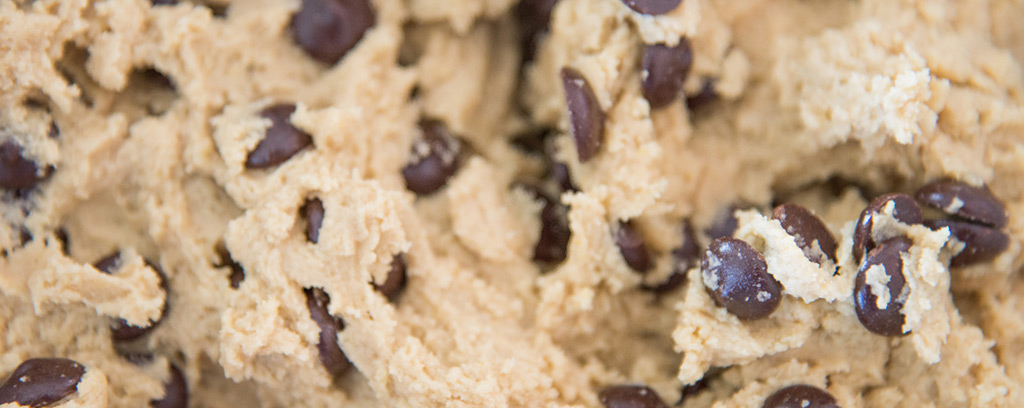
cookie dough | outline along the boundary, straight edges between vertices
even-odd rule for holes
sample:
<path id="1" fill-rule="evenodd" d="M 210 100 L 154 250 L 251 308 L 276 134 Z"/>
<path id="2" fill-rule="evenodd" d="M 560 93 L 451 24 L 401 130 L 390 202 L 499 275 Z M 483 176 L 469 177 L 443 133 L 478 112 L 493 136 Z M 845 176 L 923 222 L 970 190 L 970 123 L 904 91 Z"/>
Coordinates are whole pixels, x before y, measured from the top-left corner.
<path id="1" fill-rule="evenodd" d="M 807 405 L 854 407 L 1024 407 L 1024 103 L 1024 0 L 752 0 L 230 0 L 7 0 L 0 7 L 0 406 L 111 407 L 615 407 L 619 404 L 717 408 Z"/>

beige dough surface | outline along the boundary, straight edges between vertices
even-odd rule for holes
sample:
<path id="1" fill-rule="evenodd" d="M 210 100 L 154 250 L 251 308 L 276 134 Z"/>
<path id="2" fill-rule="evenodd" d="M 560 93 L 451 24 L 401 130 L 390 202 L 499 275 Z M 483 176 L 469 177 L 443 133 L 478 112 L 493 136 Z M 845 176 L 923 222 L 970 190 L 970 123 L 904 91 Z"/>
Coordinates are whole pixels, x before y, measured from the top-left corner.
<path id="1" fill-rule="evenodd" d="M 14 140 L 37 165 L 54 169 L 28 193 L 0 190 L 0 380 L 28 357 L 65 357 L 84 364 L 87 373 L 59 407 L 143 407 L 163 396 L 170 364 L 182 368 L 193 407 L 601 407 L 597 394 L 608 384 L 644 383 L 672 407 L 759 407 L 770 393 L 789 384 L 804 383 L 827 389 L 843 407 L 1024 407 L 1024 0 L 683 0 L 675 10 L 661 16 L 638 15 L 619 0 L 558 0 L 532 60 L 524 63 L 517 0 L 371 0 L 377 21 L 336 65 L 314 61 L 293 41 L 288 24 L 302 0 L 183 0 L 173 5 L 154 5 L 148 0 L 0 0 L 0 143 Z M 993 261 L 951 270 L 949 260 L 959 249 L 948 233 L 878 215 L 876 228 L 910 237 L 905 337 L 873 335 L 858 322 L 852 294 L 858 266 L 851 253 L 857 216 L 875 194 L 913 191 L 942 176 L 988 187 L 1008 209 L 1009 248 Z M 692 222 L 703 252 L 714 217 L 733 204 L 741 206 L 734 236 L 755 246 L 785 290 L 780 307 L 765 320 L 743 321 L 716 304 L 703 284 L 699 263 L 686 272 L 687 284 L 662 295 L 641 288 L 670 274 L 684 219 Z M 565 261 L 554 265 L 533 262 L 543 204 L 518 183 L 543 178 L 545 158 L 517 147 L 514 139 L 546 130 L 554 158 L 566 164 L 578 191 L 561 194 L 571 232 Z M 693 44 L 693 65 L 683 89 L 692 98 L 711 80 L 718 99 L 690 110 L 684 96 L 653 112 L 641 92 L 643 45 L 678 42 L 683 36 Z M 440 191 L 421 197 L 406 188 L 402 172 L 425 119 L 440 121 L 464 142 L 467 157 Z M 606 116 L 603 145 L 591 161 L 577 160 L 559 70 L 570 66 L 585 76 Z M 311 136 L 313 145 L 268 170 L 246 168 L 246 158 L 271 124 L 259 112 L 281 101 L 297 104 L 290 122 Z M 772 205 L 796 201 L 819 215 L 840 244 L 835 264 L 812 263 L 770 213 Z M 330 295 L 329 312 L 345 321 L 337 341 L 354 368 L 334 378 L 319 361 L 320 327 L 311 319 L 303 289 L 315 286 Z M 625 263 L 613 234 L 623 220 L 633 220 L 654 257 L 653 271 L 642 277 Z M 139 324 L 160 317 L 160 325 L 131 346 L 155 356 L 149 364 L 134 364 L 110 339 L 113 318 Z M 399 298 L 391 301 L 374 288 L 402 253 L 409 277 Z M 313 196 L 322 200 L 325 215 L 317 243 L 307 241 L 302 207 Z M 225 248 L 246 276 L 234 289 L 219 250 Z M 104 275 L 92 264 L 116 250 L 122 254 L 118 272 Z M 683 393 L 684 387 L 703 379 L 703 391 Z M 167 292 L 147 260 L 167 275 Z"/>

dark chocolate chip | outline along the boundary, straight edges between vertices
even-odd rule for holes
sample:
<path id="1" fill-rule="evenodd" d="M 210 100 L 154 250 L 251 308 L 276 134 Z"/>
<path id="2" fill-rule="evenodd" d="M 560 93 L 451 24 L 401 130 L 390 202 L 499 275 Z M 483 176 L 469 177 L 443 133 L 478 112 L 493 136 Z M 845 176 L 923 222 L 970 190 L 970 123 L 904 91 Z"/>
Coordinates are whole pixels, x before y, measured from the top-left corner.
<path id="1" fill-rule="evenodd" d="M 168 6 L 175 5 L 179 3 L 179 0 L 151 0 L 151 4 L 155 6 Z"/>
<path id="2" fill-rule="evenodd" d="M 837 245 L 835 239 L 823 222 L 810 211 L 803 207 L 792 203 L 788 203 L 778 206 L 773 210 L 771 218 L 780 221 L 781 226 L 793 237 L 796 243 L 803 251 L 806 257 L 811 261 L 820 264 L 827 258 L 835 262 Z"/>
<path id="3" fill-rule="evenodd" d="M 245 278 L 244 268 L 234 260 L 227 248 L 222 242 L 216 248 L 219 259 L 219 263 L 214 266 L 221 267 L 228 267 L 231 271 L 229 277 L 229 281 L 232 288 L 237 289 Z"/>
<path id="4" fill-rule="evenodd" d="M 942 210 L 948 214 L 957 216 L 964 219 L 998 228 L 1005 226 L 1007 222 L 1007 217 L 1005 205 L 991 193 L 987 187 L 975 187 L 965 183 L 948 179 L 942 179 L 926 184 L 916 192 L 915 198 L 923 204 Z"/>
<path id="5" fill-rule="evenodd" d="M 539 40 L 548 29 L 552 11 L 558 0 L 525 0 L 520 1 L 516 9 L 516 14 L 521 29 L 523 53 L 522 57 L 524 62 L 532 61 L 536 53 L 539 44 Z"/>
<path id="6" fill-rule="evenodd" d="M 390 302 L 395 302 L 403 290 L 406 284 L 407 274 L 407 267 L 403 254 L 396 254 L 391 263 L 389 272 L 384 283 L 379 285 L 373 282 L 374 288 L 386 297 Z"/>
<path id="7" fill-rule="evenodd" d="M 23 156 L 23 151 L 21 146 L 13 140 L 9 140 L 0 145 L 0 187 L 7 190 L 27 190 L 32 188 L 44 177 L 40 172 L 35 162 Z"/>
<path id="8" fill-rule="evenodd" d="M 324 218 L 324 209 L 322 201 L 318 198 L 307 199 L 304 205 L 300 209 L 300 215 L 306 219 L 306 226 L 305 231 L 308 242 L 317 243 L 321 226 Z"/>
<path id="9" fill-rule="evenodd" d="M 931 220 L 925 222 L 925 225 L 934 230 L 948 227 L 952 236 L 965 245 L 962 251 L 953 257 L 950 262 L 950 266 L 959 267 L 991 261 L 1008 248 L 1009 244 L 1009 236 L 1001 231 L 993 228 L 969 222 L 950 220 Z"/>
<path id="10" fill-rule="evenodd" d="M 554 161 L 551 165 L 551 176 L 556 182 L 563 192 L 574 192 L 579 191 L 578 187 L 573 183 L 571 177 L 569 169 L 567 165 L 561 162 Z"/>
<path id="11" fill-rule="evenodd" d="M 179 368 L 173 364 L 169 364 L 169 376 L 168 381 L 164 383 L 165 391 L 164 397 L 158 400 L 151 400 L 151 407 L 156 408 L 184 408 L 188 407 L 189 395 L 187 383 L 183 374 Z"/>
<path id="12" fill-rule="evenodd" d="M 402 170 L 406 186 L 409 190 L 419 195 L 429 195 L 442 188 L 457 171 L 460 165 L 461 142 L 441 122 L 431 120 L 420 123 L 423 138 L 415 142 L 412 147 L 412 159 Z"/>
<path id="13" fill-rule="evenodd" d="M 361 40 L 367 30 L 375 25 L 376 14 L 370 0 L 303 0 L 300 8 L 293 16 L 289 26 L 296 44 L 314 59 L 332 65 L 336 63 Z"/>
<path id="14" fill-rule="evenodd" d="M 76 392 L 78 384 L 85 372 L 85 367 L 73 360 L 61 358 L 33 358 L 24 361 L 12 372 L 8 378 L 0 387 L 0 404 L 13 403 L 29 407 L 44 407 L 55 403 Z"/>
<path id="15" fill-rule="evenodd" d="M 686 400 L 695 396 L 707 390 L 709 386 L 709 376 L 706 374 L 703 378 L 692 384 L 687 384 L 681 388 L 679 400 L 675 405 L 682 405 Z"/>
<path id="16" fill-rule="evenodd" d="M 556 199 L 543 192 L 538 186 L 526 183 L 515 183 L 525 190 L 532 193 L 534 197 L 542 202 L 543 206 L 540 214 L 541 222 L 541 229 L 537 244 L 535 245 L 533 259 L 536 262 L 555 264 L 562 262 L 565 258 L 567 253 L 567 247 L 571 234 L 568 223 L 567 208 Z"/>
<path id="17" fill-rule="evenodd" d="M 312 137 L 308 134 L 292 125 L 290 121 L 290 117 L 296 108 L 294 104 L 279 104 L 268 107 L 261 112 L 262 117 L 271 121 L 271 126 L 266 129 L 264 139 L 257 144 L 253 151 L 249 153 L 245 164 L 248 169 L 262 169 L 272 167 L 283 163 L 300 151 L 312 145 Z"/>
<path id="18" fill-rule="evenodd" d="M 169 307 L 169 291 L 167 277 L 161 269 L 149 260 L 145 260 L 146 265 L 153 269 L 156 273 L 159 279 L 160 285 L 165 293 L 165 298 L 161 314 L 156 321 L 151 321 L 149 326 L 133 326 L 123 319 L 117 319 L 111 326 L 111 330 L 112 338 L 118 342 L 123 342 L 135 340 L 147 334 L 157 327 L 168 313 Z M 120 267 L 120 252 L 115 252 L 94 263 L 94 267 L 104 273 L 111 274 Z"/>
<path id="19" fill-rule="evenodd" d="M 649 15 L 658 15 L 667 13 L 677 8 L 682 0 L 621 0 L 624 4 L 633 10 L 639 13 Z"/>
<path id="20" fill-rule="evenodd" d="M 138 351 L 116 350 L 117 354 L 129 362 L 135 365 L 141 366 L 151 364 L 155 358 L 152 352 L 146 351 Z"/>
<path id="21" fill-rule="evenodd" d="M 322 364 L 329 373 L 334 376 L 340 375 L 350 368 L 351 364 L 338 343 L 337 333 L 345 328 L 343 320 L 330 314 L 327 307 L 330 302 L 330 296 L 320 288 L 308 288 L 304 290 L 311 317 L 320 329 L 319 341 L 317 346 Z"/>
<path id="22" fill-rule="evenodd" d="M 710 226 L 705 231 L 709 238 L 713 240 L 718 238 L 731 237 L 737 228 L 738 226 L 738 220 L 735 215 L 735 211 L 739 208 L 735 205 L 729 205 L 729 206 L 722 208 L 715 216 Z"/>
<path id="23" fill-rule="evenodd" d="M 903 326 L 905 318 L 901 311 L 909 292 L 903 272 L 904 261 L 901 256 L 907 253 L 912 245 L 912 241 L 904 237 L 894 237 L 880 244 L 868 253 L 857 274 L 855 280 L 854 297 L 856 314 L 863 326 L 874 333 L 886 336 L 904 336 Z M 877 298 L 867 280 L 867 272 L 874 265 L 879 265 L 884 268 L 884 273 L 889 277 L 886 286 L 889 296 L 889 300 L 885 307 L 881 309 L 877 307 Z"/>
<path id="24" fill-rule="evenodd" d="M 839 408 L 837 401 L 831 394 L 826 391 L 810 385 L 801 384 L 784 387 L 778 390 L 769 396 L 765 401 L 761 408 Z"/>
<path id="25" fill-rule="evenodd" d="M 700 90 L 696 94 L 688 96 L 686 99 L 686 107 L 692 112 L 696 112 L 718 100 L 719 97 L 716 88 L 717 79 L 711 78 L 707 78 L 704 81 Z"/>
<path id="26" fill-rule="evenodd" d="M 749 244 L 736 238 L 727 237 L 715 239 L 704 253 L 701 265 L 703 280 L 711 297 L 720 305 L 739 318 L 745 320 L 752 320 L 767 317 L 779 306 L 782 298 L 782 285 L 771 275 L 767 272 L 767 265 L 764 257 Z"/>
<path id="27" fill-rule="evenodd" d="M 585 77 L 578 71 L 572 68 L 566 67 L 560 71 L 567 103 L 570 126 L 580 162 L 586 162 L 599 152 L 604 138 L 604 125 L 605 115 L 591 87 Z"/>
<path id="28" fill-rule="evenodd" d="M 688 39 L 683 37 L 676 46 L 670 47 L 664 44 L 647 45 L 642 56 L 642 94 L 648 101 L 652 110 L 667 106 L 681 94 L 683 86 L 693 62 L 692 48 Z"/>
<path id="29" fill-rule="evenodd" d="M 631 220 L 624 222 L 619 222 L 618 227 L 615 233 L 615 241 L 626 264 L 635 271 L 642 274 L 648 272 L 654 265 L 649 251 L 642 235 L 637 229 Z"/>
<path id="30" fill-rule="evenodd" d="M 643 285 L 643 289 L 657 293 L 665 293 L 674 290 L 686 282 L 687 271 L 696 265 L 700 255 L 700 250 L 697 243 L 696 236 L 690 223 L 687 219 L 683 221 L 683 239 L 681 245 L 671 251 L 673 263 L 673 268 L 670 276 L 662 283 L 652 286 Z"/>
<path id="31" fill-rule="evenodd" d="M 667 408 L 667 406 L 657 393 L 652 389 L 645 385 L 616 385 L 609 386 L 600 391 L 598 396 L 601 403 L 605 408 Z"/>
<path id="32" fill-rule="evenodd" d="M 511 144 L 522 152 L 530 154 L 544 154 L 547 142 L 553 133 L 550 129 L 539 128 L 537 129 L 531 129 L 517 135 L 511 140 Z"/>
<path id="33" fill-rule="evenodd" d="M 908 225 L 919 224 L 923 222 L 923 216 L 921 211 L 914 199 L 903 193 L 890 193 L 878 197 L 871 201 L 867 207 L 862 211 L 855 228 L 854 236 L 853 253 L 859 263 L 864 254 L 872 250 L 876 245 L 872 233 L 874 215 L 882 211 L 889 201 L 894 202 L 893 217 L 903 223 Z"/>

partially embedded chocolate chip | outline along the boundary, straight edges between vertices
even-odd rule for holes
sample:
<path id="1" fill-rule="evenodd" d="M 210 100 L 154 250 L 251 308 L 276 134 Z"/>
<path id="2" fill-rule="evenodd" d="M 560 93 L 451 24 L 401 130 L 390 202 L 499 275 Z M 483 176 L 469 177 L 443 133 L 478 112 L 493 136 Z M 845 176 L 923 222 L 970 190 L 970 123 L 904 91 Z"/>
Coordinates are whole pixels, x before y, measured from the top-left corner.
<path id="1" fill-rule="evenodd" d="M 317 243 L 321 226 L 324 218 L 324 209 L 322 201 L 318 198 L 307 199 L 304 205 L 300 209 L 300 215 L 306 219 L 306 226 L 305 231 L 308 242 Z"/>
<path id="2" fill-rule="evenodd" d="M 599 400 L 605 408 L 667 408 L 667 406 L 657 393 L 652 389 L 645 385 L 614 385 L 605 388 L 599 392 Z"/>
<path id="3" fill-rule="evenodd" d="M 578 71 L 572 68 L 566 67 L 560 71 L 567 103 L 570 126 L 577 150 L 579 161 L 585 162 L 594 157 L 600 150 L 604 137 L 604 126 L 605 114 L 601 108 L 596 96 L 585 77 Z"/>
<path id="4" fill-rule="evenodd" d="M 519 2 L 516 12 L 523 38 L 523 59 L 525 62 L 532 61 L 535 55 L 540 38 L 548 29 L 552 11 L 558 0 L 524 0 Z"/>
<path id="5" fill-rule="evenodd" d="M 975 187 L 963 182 L 947 179 L 942 179 L 924 185 L 915 193 L 915 198 L 923 204 L 942 210 L 948 214 L 957 216 L 964 219 L 998 228 L 1005 226 L 1007 222 L 1007 217 L 1005 205 L 991 193 L 987 187 Z"/>
<path id="6" fill-rule="evenodd" d="M 409 190 L 419 195 L 428 195 L 435 192 L 445 185 L 450 177 L 456 173 L 460 165 L 459 155 L 462 149 L 461 143 L 442 122 L 430 120 L 421 122 L 422 138 L 414 143 L 412 147 L 412 159 L 402 170 L 406 186 Z"/>
<path id="7" fill-rule="evenodd" d="M 532 193 L 534 197 L 542 201 L 543 205 L 540 216 L 541 220 L 541 229 L 537 243 L 534 248 L 533 261 L 554 264 L 560 263 L 566 258 L 568 242 L 571 236 L 568 220 L 567 208 L 554 198 L 547 195 L 534 185 L 522 185 L 524 189 Z"/>
<path id="8" fill-rule="evenodd" d="M 169 376 L 168 381 L 164 383 L 165 391 L 164 397 L 158 400 L 151 400 L 151 407 L 156 408 L 187 408 L 189 399 L 188 386 L 184 376 L 180 369 L 175 364 L 169 364 Z"/>
<path id="9" fill-rule="evenodd" d="M 231 271 L 229 277 L 229 281 L 232 288 L 237 289 L 245 278 L 245 275 L 243 267 L 235 261 L 224 244 L 219 244 L 217 247 L 217 253 L 220 261 L 214 266 L 221 267 L 228 267 Z"/>
<path id="10" fill-rule="evenodd" d="M 166 6 L 175 5 L 179 3 L 179 0 L 151 0 L 151 4 L 155 6 Z"/>
<path id="11" fill-rule="evenodd" d="M 572 191 L 572 192 L 579 191 L 578 187 L 572 182 L 568 166 L 564 163 L 555 161 L 551 165 L 551 175 L 563 192 L 567 192 Z"/>
<path id="12" fill-rule="evenodd" d="M 692 48 L 688 39 L 683 37 L 676 46 L 670 47 L 664 44 L 647 45 L 642 56 L 642 94 L 648 101 L 652 110 L 667 106 L 681 94 L 683 86 L 693 62 Z"/>
<path id="13" fill-rule="evenodd" d="M 391 263 L 389 272 L 383 284 L 373 283 L 374 288 L 383 295 L 391 302 L 395 302 L 405 287 L 407 276 L 407 267 L 403 254 L 396 254 Z"/>
<path id="14" fill-rule="evenodd" d="M 855 310 L 859 320 L 865 328 L 874 333 L 886 336 L 904 336 L 903 326 L 905 318 L 901 310 L 907 298 L 909 290 L 903 271 L 904 264 L 902 256 L 908 252 L 912 245 L 912 241 L 904 237 L 894 237 L 880 244 L 868 253 L 856 276 L 854 292 Z M 885 274 L 887 280 L 885 284 L 888 300 L 884 308 L 878 308 L 877 303 L 879 294 L 874 293 L 874 288 L 880 285 L 881 276 L 872 276 L 873 283 L 868 281 L 868 275 L 872 269 Z M 881 267 L 881 272 L 876 268 Z"/>
<path id="15" fill-rule="evenodd" d="M 141 337 L 147 334 L 157 327 L 168 313 L 169 309 L 169 291 L 167 277 L 161 269 L 149 260 L 145 260 L 146 265 L 153 269 L 156 273 L 159 279 L 160 285 L 165 293 L 165 298 L 161 314 L 155 322 L 151 320 L 151 324 L 147 326 L 135 326 L 128 323 L 123 319 L 117 319 L 110 327 L 113 340 L 120 342 L 132 341 Z M 115 252 L 95 262 L 94 267 L 104 273 L 111 274 L 120 266 L 120 252 Z"/>
<path id="16" fill-rule="evenodd" d="M 623 3 L 630 8 L 638 13 L 650 15 L 658 15 L 667 13 L 677 8 L 682 0 L 622 0 Z"/>
<path id="17" fill-rule="evenodd" d="M 735 205 L 729 205 L 729 206 L 722 208 L 715 216 L 710 226 L 705 231 L 709 238 L 713 240 L 718 238 L 731 237 L 737 228 L 738 226 L 738 220 L 735 215 L 735 211 L 739 208 Z"/>
<path id="18" fill-rule="evenodd" d="M 73 360 L 62 358 L 33 358 L 24 361 L 12 372 L 8 378 L 0 387 L 0 404 L 13 403 L 29 407 L 44 407 L 55 403 L 75 392 L 80 381 L 85 372 L 84 366 Z"/>
<path id="19" fill-rule="evenodd" d="M 116 349 L 117 354 L 129 362 L 133 364 L 141 366 L 146 365 L 153 362 L 155 357 L 152 352 L 146 351 L 132 351 Z"/>
<path id="20" fill-rule="evenodd" d="M 764 257 L 749 244 L 736 238 L 726 237 L 716 239 L 710 244 L 703 257 L 701 267 L 704 282 L 710 295 L 719 305 L 724 307 L 731 313 L 744 320 L 752 320 L 767 317 L 779 306 L 782 298 L 782 285 L 771 275 L 767 272 L 767 265 Z"/>
<path id="21" fill-rule="evenodd" d="M 925 225 L 934 230 L 949 227 L 951 236 L 965 245 L 961 252 L 954 256 L 950 262 L 950 266 L 959 267 L 990 261 L 1006 250 L 1009 245 L 1009 236 L 997 229 L 969 222 L 950 220 L 930 220 L 925 222 Z"/>
<path id="22" fill-rule="evenodd" d="M 788 234 L 794 237 L 796 244 L 801 248 L 808 259 L 821 265 L 825 257 L 836 262 L 836 254 L 837 244 L 833 236 L 823 222 L 810 211 L 803 207 L 792 203 L 788 203 L 778 206 L 773 210 L 771 218 L 779 221 Z"/>
<path id="23" fill-rule="evenodd" d="M 35 162 L 23 156 L 23 151 L 21 146 L 13 140 L 9 140 L 0 145 L 0 187 L 7 190 L 27 190 L 33 188 L 43 177 L 38 168 Z"/>
<path id="24" fill-rule="evenodd" d="M 320 329 L 319 341 L 317 346 L 321 362 L 327 371 L 334 376 L 340 375 L 350 368 L 351 364 L 338 343 L 337 333 L 345 328 L 343 320 L 330 314 L 327 307 L 330 302 L 330 296 L 320 288 L 308 288 L 304 290 L 311 317 Z"/>
<path id="25" fill-rule="evenodd" d="M 683 239 L 680 246 L 671 251 L 673 263 L 673 268 L 669 277 L 663 282 L 652 286 L 644 285 L 643 289 L 656 293 L 665 293 L 674 290 L 686 282 L 686 275 L 688 270 L 695 266 L 700 256 L 700 250 L 697 243 L 696 236 L 689 221 L 687 220 L 683 222 Z"/>
<path id="26" fill-rule="evenodd" d="M 631 220 L 618 223 L 618 227 L 615 233 L 615 241 L 626 264 L 635 271 L 642 274 L 648 272 L 653 266 L 653 262 L 651 256 L 644 239 Z"/>
<path id="27" fill-rule="evenodd" d="M 312 137 L 308 134 L 292 125 L 290 121 L 290 117 L 296 108 L 294 104 L 279 104 L 265 108 L 261 113 L 262 117 L 271 121 L 271 126 L 266 129 L 264 139 L 248 154 L 245 165 L 248 169 L 262 169 L 272 167 L 283 163 L 300 151 L 312 145 Z"/>
<path id="28" fill-rule="evenodd" d="M 859 263 L 864 254 L 872 250 L 876 244 L 872 235 L 874 215 L 881 212 L 891 201 L 894 205 L 892 215 L 897 220 L 907 225 L 919 224 L 923 222 L 923 215 L 915 200 L 906 194 L 898 193 L 890 193 L 878 197 L 871 201 L 866 208 L 862 211 L 855 228 L 854 235 L 853 254 Z"/>
<path id="29" fill-rule="evenodd" d="M 718 100 L 719 97 L 716 88 L 716 79 L 712 78 L 707 78 L 704 81 L 700 90 L 696 94 L 688 96 L 686 99 L 686 107 L 692 112 L 698 111 Z"/>
<path id="30" fill-rule="evenodd" d="M 367 30 L 375 25 L 376 14 L 370 0 L 303 0 L 300 8 L 292 17 L 290 28 L 296 44 L 314 59 L 332 65 L 336 63 L 361 40 Z"/>
<path id="31" fill-rule="evenodd" d="M 813 386 L 804 384 L 798 384 L 785 387 L 778 390 L 769 396 L 765 401 L 761 408 L 840 408 L 835 398 L 828 392 Z"/>

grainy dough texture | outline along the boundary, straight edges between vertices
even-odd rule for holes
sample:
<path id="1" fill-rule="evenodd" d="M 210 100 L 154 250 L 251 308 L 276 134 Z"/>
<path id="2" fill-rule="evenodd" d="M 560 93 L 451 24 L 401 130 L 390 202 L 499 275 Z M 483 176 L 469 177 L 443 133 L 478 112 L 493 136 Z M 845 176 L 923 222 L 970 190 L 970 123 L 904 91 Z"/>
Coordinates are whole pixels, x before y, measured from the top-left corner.
<path id="1" fill-rule="evenodd" d="M 333 66 L 316 61 L 296 45 L 288 25 L 301 0 L 193 0 L 155 6 L 148 0 L 0 0 L 0 142 L 15 141 L 47 176 L 30 191 L 3 190 L 0 206 L 0 378 L 30 357 L 70 357 L 87 368 L 75 392 L 56 407 L 142 407 L 162 397 L 171 364 L 182 369 L 194 407 L 597 407 L 602 387 L 627 383 L 647 383 L 670 405 L 685 407 L 760 407 L 767 395 L 788 384 L 807 383 L 829 391 L 843 407 L 1023 407 L 1024 394 L 1024 0 L 687 0 L 659 17 L 638 14 L 618 0 L 558 0 L 533 55 L 524 55 L 516 0 L 371 0 L 377 19 L 354 48 Z M 944 176 L 987 187 L 1008 207 L 1010 247 L 991 262 L 950 269 L 948 260 L 959 250 L 947 231 L 903 224 L 884 211 L 874 220 L 880 234 L 905 234 L 914 243 L 907 256 L 906 336 L 890 338 L 868 332 L 854 310 L 854 227 L 861 210 L 878 193 L 905 192 Z M 714 218 L 738 207 L 736 236 L 764 254 L 770 272 L 784 287 L 782 305 L 765 320 L 742 321 L 711 300 L 695 263 L 682 287 L 658 295 L 642 288 L 670 275 L 684 220 L 693 224 L 702 250 Z M 520 147 L 519 138 L 544 131 L 547 156 L 566 164 L 578 190 L 561 194 L 571 232 L 565 261 L 551 265 L 532 261 L 544 204 L 521 183 L 543 179 L 548 158 Z M 455 174 L 436 193 L 418 196 L 407 189 L 402 173 L 425 120 L 439 121 L 462 141 L 466 156 Z M 685 36 L 693 46 L 693 64 L 678 100 L 653 112 L 642 95 L 640 59 L 645 44 L 677 44 Z M 559 70 L 571 66 L 585 76 L 606 116 L 603 143 L 595 158 L 581 164 L 576 155 Z M 245 161 L 271 124 L 259 112 L 275 103 L 295 103 L 290 122 L 313 137 L 311 147 L 268 169 L 247 169 Z M 840 244 L 835 262 L 812 263 L 768 210 L 785 201 L 800 203 L 820 216 Z M 331 298 L 327 311 L 345 321 L 337 341 L 354 368 L 335 378 L 320 364 L 320 328 L 310 315 L 303 289 L 322 288 Z M 630 269 L 616 245 L 615 232 L 623 220 L 632 220 L 655 260 L 643 277 Z M 151 363 L 133 362 L 111 338 L 111 321 L 161 322 L 128 350 L 153 354 Z M 376 290 L 399 253 L 408 265 L 406 286 L 393 302 Z M 303 206 L 311 197 L 321 199 L 325 214 L 316 244 L 307 240 Z M 102 274 L 93 263 L 116 250 L 121 252 L 117 273 Z M 244 270 L 244 280 L 233 288 L 224 251 Z M 714 102 L 686 107 L 706 84 L 713 84 Z M 167 276 L 166 291 L 149 260 Z"/>

